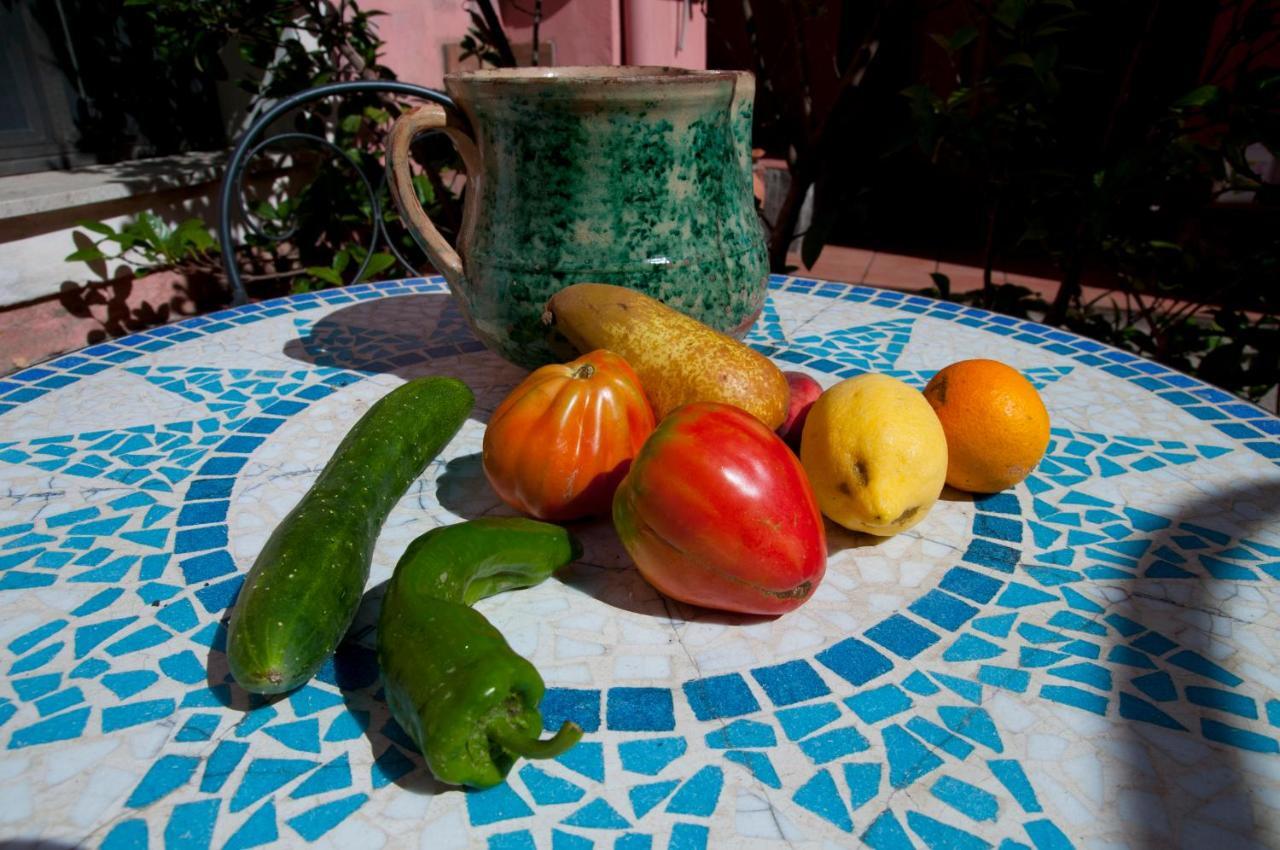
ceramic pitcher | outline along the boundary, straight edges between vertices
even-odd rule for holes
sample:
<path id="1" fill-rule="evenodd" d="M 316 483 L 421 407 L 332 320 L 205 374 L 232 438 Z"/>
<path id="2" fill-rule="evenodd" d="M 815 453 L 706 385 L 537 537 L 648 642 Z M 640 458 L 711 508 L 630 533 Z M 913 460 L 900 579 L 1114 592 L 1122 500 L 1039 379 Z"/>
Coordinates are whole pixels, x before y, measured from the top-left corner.
<path id="1" fill-rule="evenodd" d="M 386 163 L 393 196 L 419 243 L 445 278 L 480 340 L 507 359 L 529 368 L 564 357 L 563 350 L 553 353 L 542 318 L 547 298 L 563 287 L 580 282 L 612 283 L 637 289 L 739 338 L 756 319 L 765 299 L 768 260 L 752 196 L 750 146 L 754 80 L 750 73 L 639 67 L 563 67 L 484 70 L 446 75 L 445 87 L 464 115 L 431 103 L 406 112 L 394 123 Z M 433 130 L 444 131 L 457 146 L 468 175 L 462 226 L 455 245 L 450 245 L 420 207 L 411 182 L 408 146 L 418 134 Z"/>

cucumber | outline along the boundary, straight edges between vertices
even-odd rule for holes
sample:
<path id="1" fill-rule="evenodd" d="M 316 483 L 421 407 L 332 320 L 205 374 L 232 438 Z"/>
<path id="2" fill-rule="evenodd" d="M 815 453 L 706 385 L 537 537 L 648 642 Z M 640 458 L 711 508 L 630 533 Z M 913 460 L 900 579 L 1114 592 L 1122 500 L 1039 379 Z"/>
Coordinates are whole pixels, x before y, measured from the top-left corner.
<path id="1" fill-rule="evenodd" d="M 475 403 L 468 386 L 453 378 L 431 377 L 412 380 L 377 400 L 346 436 L 309 491 L 273 532 L 246 577 L 230 621 L 226 652 L 232 676 L 247 691 L 264 694 L 286 692 L 308 681 L 338 645 L 356 613 L 368 577 L 374 545 L 386 517 L 411 484 L 458 431 Z"/>

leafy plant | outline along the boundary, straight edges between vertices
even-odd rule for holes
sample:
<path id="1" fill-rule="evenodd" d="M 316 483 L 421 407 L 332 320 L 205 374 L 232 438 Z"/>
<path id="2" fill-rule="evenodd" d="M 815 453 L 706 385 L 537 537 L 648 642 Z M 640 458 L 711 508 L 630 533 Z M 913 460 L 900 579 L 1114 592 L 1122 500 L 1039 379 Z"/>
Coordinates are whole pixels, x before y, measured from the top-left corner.
<path id="1" fill-rule="evenodd" d="M 1256 144 L 1280 155 L 1280 71 L 1261 62 L 1280 23 L 1280 2 L 1248 0 L 1193 7 L 1201 27 L 1172 25 L 1187 10 L 1155 1 L 999 0 L 960 3 L 970 22 L 951 33 L 931 36 L 952 72 L 946 79 L 915 83 L 906 89 L 919 149 L 935 168 L 973 191 L 985 213 L 984 288 L 976 301 L 997 310 L 1009 305 L 990 275 L 997 260 L 1015 253 L 1046 256 L 1056 264 L 1062 281 L 1055 298 L 1034 315 L 1200 375 L 1253 399 L 1260 398 L 1280 378 L 1275 330 L 1277 303 L 1263 282 L 1275 278 L 1280 242 L 1224 227 L 1219 197 L 1246 192 L 1259 212 L 1275 208 L 1276 191 L 1253 172 L 1245 153 Z M 1081 281 L 1088 270 L 1120 282 L 1119 295 L 1085 303 Z M 1186 62 L 1183 54 L 1205 55 L 1215 13 L 1228 28 L 1204 63 Z"/>
<path id="2" fill-rule="evenodd" d="M 293 133 L 322 138 L 328 147 L 295 138 L 262 152 L 254 165 L 273 165 L 280 179 L 259 180 L 247 209 L 254 220 L 239 256 L 247 283 L 261 287 L 290 281 L 295 292 L 337 285 L 388 271 L 401 256 L 418 256 L 418 250 L 402 224 L 382 177 L 386 132 L 401 106 L 392 98 L 372 92 L 305 104 L 291 115 Z M 282 98 L 319 85 L 361 79 L 395 79 L 378 60 L 383 45 L 374 26 L 377 13 L 364 11 L 352 0 L 248 0 L 211 4 L 196 0 L 124 0 L 115 10 L 122 16 L 115 43 L 101 37 L 94 43 L 103 53 L 144 52 L 156 60 L 152 75 L 225 79 L 230 75 L 225 59 L 235 52 L 245 67 L 235 82 L 250 95 L 251 112 L 262 109 Z M 458 171 L 456 155 L 443 140 L 426 139 L 415 148 L 424 173 L 416 180 L 423 205 L 447 234 L 460 220 L 460 201 L 443 174 Z M 157 267 L 165 257 L 141 254 L 140 242 L 117 258 L 140 269 Z M 146 42 L 127 47 L 119 40 L 140 32 Z M 377 245 L 379 224 L 396 243 Z M 69 260 L 98 260 L 90 251 L 76 251 Z M 106 237 L 100 223 L 82 223 L 85 228 Z M 192 239 L 197 222 L 183 223 L 183 233 Z M 128 233 L 147 230 L 141 217 Z"/>
<path id="3" fill-rule="evenodd" d="M 189 271 L 207 271 L 217 267 L 217 244 L 202 220 L 191 218 L 176 226 L 170 226 L 152 212 L 144 212 L 118 230 L 103 222 L 87 220 L 78 221 L 76 225 L 98 236 L 97 240 L 89 238 L 90 244 L 78 249 L 66 257 L 67 261 L 88 263 L 118 261 L 138 271 L 149 271 L 160 268 L 179 267 Z"/>

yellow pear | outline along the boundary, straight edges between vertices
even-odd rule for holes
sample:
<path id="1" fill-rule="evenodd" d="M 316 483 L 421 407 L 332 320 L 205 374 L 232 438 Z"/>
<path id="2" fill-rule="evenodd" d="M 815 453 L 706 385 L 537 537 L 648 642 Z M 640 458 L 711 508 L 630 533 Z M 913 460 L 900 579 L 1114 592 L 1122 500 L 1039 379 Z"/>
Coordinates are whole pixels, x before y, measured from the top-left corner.
<path id="1" fill-rule="evenodd" d="M 606 284 L 575 284 L 556 293 L 549 301 L 544 319 L 581 353 L 603 348 L 622 356 L 636 372 L 659 420 L 678 406 L 699 400 L 732 404 L 752 414 L 772 430 L 783 423 L 788 409 L 789 387 L 786 378 L 770 360 L 749 347 L 635 290 Z"/>

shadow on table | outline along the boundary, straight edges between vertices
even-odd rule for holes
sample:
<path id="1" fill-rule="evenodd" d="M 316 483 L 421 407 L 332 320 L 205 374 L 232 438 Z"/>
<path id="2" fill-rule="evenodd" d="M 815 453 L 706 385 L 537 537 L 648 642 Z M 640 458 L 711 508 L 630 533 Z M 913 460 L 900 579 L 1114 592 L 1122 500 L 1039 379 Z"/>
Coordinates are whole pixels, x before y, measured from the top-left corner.
<path id="1" fill-rule="evenodd" d="M 19 838 L 0 839 L 0 850 L 72 850 L 79 845 L 71 844 L 61 840 L 52 839 L 30 838 Z"/>
<path id="2" fill-rule="evenodd" d="M 385 701 L 375 646 L 376 625 L 386 587 L 385 581 L 365 591 L 350 628 L 336 651 L 315 676 L 316 682 L 336 688 L 346 708 L 346 714 L 336 716 L 321 733 L 326 741 L 345 741 L 366 737 L 375 764 L 373 775 L 374 788 L 391 783 L 418 794 L 437 794 L 451 789 L 433 777 L 413 742 L 393 718 Z M 211 690 L 227 707 L 244 712 L 235 734 L 239 736 L 270 722 L 277 714 L 276 704 L 286 701 L 293 702 L 294 713 L 300 717 L 318 710 L 332 698 L 313 687 L 305 686 L 285 694 L 263 696 L 247 692 L 229 677 L 226 653 L 220 648 L 211 648 L 206 659 L 207 680 Z"/>
<path id="3" fill-rule="evenodd" d="M 389 374 L 406 379 L 430 375 L 449 375 L 465 381 L 476 394 L 475 418 L 483 423 L 505 395 L 528 373 L 489 351 L 476 339 L 452 296 L 444 293 L 425 293 L 372 299 L 344 306 L 316 319 L 295 318 L 298 335 L 284 344 L 283 355 L 308 364 L 371 374 Z"/>
<path id="4" fill-rule="evenodd" d="M 1205 725 L 1222 735 L 1222 723 L 1230 723 L 1231 714 L 1208 710 L 1187 700 L 1187 686 L 1217 688 L 1220 694 L 1231 686 L 1169 664 L 1162 664 L 1184 699 L 1160 703 L 1141 696 L 1186 728 L 1186 732 L 1142 722 L 1120 724 L 1125 752 L 1121 757 L 1134 766 L 1135 776 L 1108 778 L 1105 783 L 1152 789 L 1153 794 L 1130 794 L 1127 801 L 1135 810 L 1126 813 L 1131 847 L 1165 850 L 1176 840 L 1199 842 L 1191 832 L 1181 829 L 1183 817 L 1198 808 L 1216 808 L 1211 818 L 1228 823 L 1243 834 L 1256 834 L 1259 819 L 1244 762 L 1247 757 L 1240 748 L 1207 739 Z M 1213 616 L 1216 622 L 1230 621 L 1210 591 L 1215 584 L 1236 585 L 1206 574 L 1201 579 L 1138 578 L 1126 584 L 1135 621 L 1212 660 L 1214 641 L 1209 625 L 1196 625 L 1195 618 Z M 1184 523 L 1210 528 L 1224 508 L 1243 502 L 1254 503 L 1274 520 L 1280 500 L 1280 479 L 1246 484 L 1222 493 L 1206 495 L 1184 507 L 1167 527 L 1151 533 L 1147 553 L 1155 553 L 1189 531 L 1178 527 Z M 1237 541 L 1234 534 L 1227 542 L 1196 550 L 1196 556 L 1213 558 L 1231 548 Z M 1247 844 L 1231 843 L 1232 850 L 1266 847 L 1256 838 Z M 1184 636 L 1197 630 L 1205 636 L 1203 642 L 1189 643 Z M 1212 789 L 1203 799 L 1193 791 L 1200 788 Z M 1213 700 L 1209 691 L 1202 690 L 1206 702 Z M 1138 669 L 1133 676 L 1157 671 Z M 1207 836 L 1202 846 L 1211 845 Z M 1248 530 L 1238 536 L 1250 537 Z"/>

